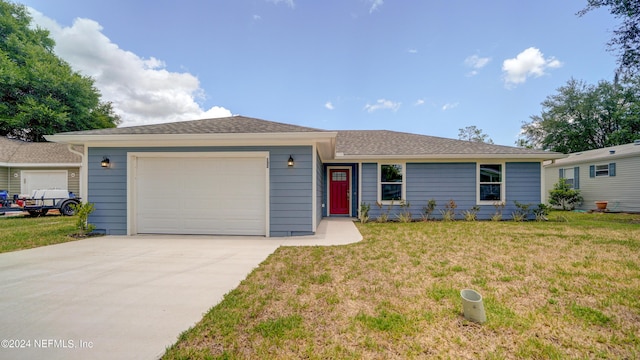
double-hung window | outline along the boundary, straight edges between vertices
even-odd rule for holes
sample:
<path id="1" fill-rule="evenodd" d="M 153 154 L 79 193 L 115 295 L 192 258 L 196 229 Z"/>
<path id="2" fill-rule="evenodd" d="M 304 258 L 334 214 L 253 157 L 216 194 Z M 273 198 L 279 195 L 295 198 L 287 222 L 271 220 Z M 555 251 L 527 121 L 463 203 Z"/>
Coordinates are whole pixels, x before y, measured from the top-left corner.
<path id="1" fill-rule="evenodd" d="M 478 203 L 488 203 L 503 202 L 505 201 L 504 190 L 504 164 L 478 164 Z"/>
<path id="2" fill-rule="evenodd" d="M 380 202 L 385 203 L 390 203 L 393 201 L 400 201 L 404 200 L 405 188 L 405 168 L 404 164 L 394 163 L 396 164 L 379 164 L 379 192 L 378 197 Z"/>

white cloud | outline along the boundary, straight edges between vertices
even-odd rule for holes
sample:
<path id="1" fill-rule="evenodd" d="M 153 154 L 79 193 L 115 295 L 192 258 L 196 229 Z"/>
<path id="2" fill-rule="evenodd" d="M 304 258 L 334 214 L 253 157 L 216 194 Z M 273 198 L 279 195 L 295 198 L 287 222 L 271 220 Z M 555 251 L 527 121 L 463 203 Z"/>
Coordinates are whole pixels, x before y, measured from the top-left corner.
<path id="1" fill-rule="evenodd" d="M 425 104 L 425 100 L 423 99 L 418 99 L 414 104 L 414 106 L 420 106 Z"/>
<path id="2" fill-rule="evenodd" d="M 418 50 L 416 49 L 409 49 L 408 52 L 412 54 L 417 54 L 418 52 Z"/>
<path id="3" fill-rule="evenodd" d="M 325 103 L 324 107 L 329 110 L 334 110 L 334 106 L 330 101 Z"/>
<path id="4" fill-rule="evenodd" d="M 256 14 L 255 13 L 252 17 L 254 21 L 255 20 L 257 21 L 262 19 L 260 15 Z"/>
<path id="5" fill-rule="evenodd" d="M 447 111 L 455 108 L 458 107 L 459 103 L 457 102 L 453 103 L 446 103 L 446 104 L 442 106 L 442 111 Z"/>
<path id="6" fill-rule="evenodd" d="M 375 104 L 367 104 L 364 108 L 367 112 L 372 113 L 379 110 L 389 110 L 396 111 L 400 108 L 401 104 L 401 103 L 388 100 L 384 99 L 378 99 Z"/>
<path id="7" fill-rule="evenodd" d="M 267 1 L 275 4 L 276 5 L 282 3 L 292 8 L 296 7 L 295 6 L 294 0 L 267 0 Z"/>
<path id="8" fill-rule="evenodd" d="M 165 62 L 153 57 L 144 59 L 134 53 L 120 48 L 102 33 L 102 28 L 99 23 L 90 19 L 76 19 L 71 27 L 62 27 L 53 20 L 30 8 L 34 23 L 50 31 L 50 35 L 56 42 L 55 53 L 69 63 L 74 70 L 95 79 L 95 85 L 101 92 L 103 101 L 112 101 L 115 112 L 122 117 L 122 126 L 138 125 L 217 117 L 232 116 L 231 112 L 223 107 L 215 106 L 205 110 L 197 103 L 206 97 L 197 77 L 187 72 L 180 73 L 167 71 Z"/>
<path id="9" fill-rule="evenodd" d="M 514 58 L 504 60 L 502 68 L 504 74 L 503 78 L 507 87 L 511 87 L 526 81 L 528 77 L 539 77 L 546 74 L 546 70 L 551 69 L 558 68 L 562 66 L 561 62 L 553 57 L 545 59 L 544 55 L 538 48 L 531 47 L 521 52 Z"/>
<path id="10" fill-rule="evenodd" d="M 472 69 L 468 74 L 468 76 L 474 76 L 478 74 L 478 70 L 479 70 L 486 66 L 491 60 L 491 58 L 487 57 L 480 57 L 477 55 L 474 55 L 467 57 L 464 62 L 466 66 L 471 68 Z"/>
<path id="11" fill-rule="evenodd" d="M 384 1 L 385 0 L 370 0 L 371 4 L 372 4 L 370 9 L 369 12 L 370 14 L 377 10 L 378 10 L 379 7 L 383 5 Z"/>

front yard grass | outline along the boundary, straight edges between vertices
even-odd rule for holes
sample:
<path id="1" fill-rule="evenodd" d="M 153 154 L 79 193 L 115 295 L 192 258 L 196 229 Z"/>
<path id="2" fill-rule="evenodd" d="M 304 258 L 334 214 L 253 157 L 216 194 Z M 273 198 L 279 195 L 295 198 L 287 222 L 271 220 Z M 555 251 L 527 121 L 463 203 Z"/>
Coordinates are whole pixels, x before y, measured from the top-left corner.
<path id="1" fill-rule="evenodd" d="M 550 218 L 569 222 L 462 222 L 370 223 L 357 226 L 365 239 L 360 243 L 333 247 L 282 247 L 267 259 L 192 328 L 181 335 L 178 342 L 166 351 L 164 359 L 303 358 L 317 359 L 410 358 L 513 359 L 518 358 L 640 358 L 640 215 L 553 213 Z M 459 290 L 471 287 L 482 294 L 488 322 L 482 325 L 468 322 L 463 317 Z"/>
<path id="2" fill-rule="evenodd" d="M 63 216 L 59 215 L 46 215 L 48 216 L 34 218 L 26 216 L 0 216 L 0 253 L 20 250 L 49 245 L 75 240 L 68 236 L 76 231 L 75 224 L 76 217 Z"/>

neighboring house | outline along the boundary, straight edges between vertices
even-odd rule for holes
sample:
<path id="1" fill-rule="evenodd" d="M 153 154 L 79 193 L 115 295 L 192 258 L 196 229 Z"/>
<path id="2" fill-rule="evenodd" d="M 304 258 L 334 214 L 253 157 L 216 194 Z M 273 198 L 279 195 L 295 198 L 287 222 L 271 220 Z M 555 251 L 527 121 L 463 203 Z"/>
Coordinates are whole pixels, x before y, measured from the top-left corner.
<path id="1" fill-rule="evenodd" d="M 640 140 L 633 143 L 570 154 L 566 158 L 556 160 L 552 163 L 545 165 L 545 180 L 546 188 L 545 195 L 547 200 L 549 192 L 561 177 L 566 179 L 575 189 L 579 189 L 584 199 L 583 204 L 576 208 L 583 210 L 596 209 L 594 201 L 608 201 L 608 210 L 617 211 L 640 212 Z"/>
<path id="2" fill-rule="evenodd" d="M 0 136 L 0 190 L 7 190 L 9 195 L 20 194 L 31 194 L 34 189 L 66 189 L 76 194 L 80 193 L 80 169 L 83 149 L 77 148 L 71 152 L 66 144 L 48 143 L 42 142 L 38 143 L 15 140 Z"/>
<path id="3" fill-rule="evenodd" d="M 423 206 L 433 197 L 438 205 L 435 216 L 451 198 L 458 204 L 457 213 L 480 205 L 479 217 L 486 219 L 495 213 L 495 202 L 506 202 L 505 219 L 515 210 L 514 201 L 537 204 L 544 199 L 542 161 L 562 158 L 563 154 L 389 131 L 329 131 L 237 116 L 225 118 L 66 133 L 46 137 L 51 141 L 84 146 L 84 198 L 95 204 L 95 211 L 88 220 L 107 234 L 141 234 L 146 233 L 287 236 L 313 234 L 324 216 L 358 216 L 360 204 L 370 204 L 372 220 L 392 205 L 391 219 L 401 210 L 400 204 L 407 201 L 414 217 L 419 218 Z"/>

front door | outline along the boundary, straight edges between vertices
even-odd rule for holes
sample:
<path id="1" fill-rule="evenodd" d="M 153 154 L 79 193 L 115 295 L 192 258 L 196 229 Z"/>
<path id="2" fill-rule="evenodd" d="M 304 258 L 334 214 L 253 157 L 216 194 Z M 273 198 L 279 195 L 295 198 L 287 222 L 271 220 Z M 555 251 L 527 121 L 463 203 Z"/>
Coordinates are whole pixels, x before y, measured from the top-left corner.
<path id="1" fill-rule="evenodd" d="M 330 211 L 329 215 L 349 215 L 349 173 L 349 169 L 331 169 L 329 174 L 330 190 L 329 192 L 330 196 Z"/>

